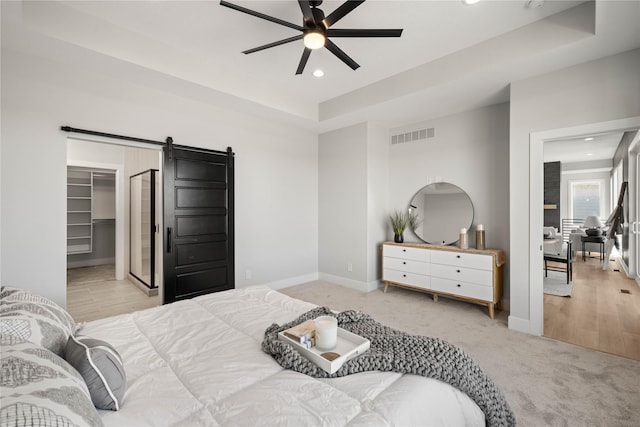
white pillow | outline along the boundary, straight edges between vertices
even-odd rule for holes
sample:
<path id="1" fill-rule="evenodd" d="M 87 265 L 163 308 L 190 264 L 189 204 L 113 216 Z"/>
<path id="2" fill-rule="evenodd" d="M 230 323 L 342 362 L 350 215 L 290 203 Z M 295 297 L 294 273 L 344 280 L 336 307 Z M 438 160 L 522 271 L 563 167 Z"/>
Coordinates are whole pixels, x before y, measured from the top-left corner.
<path id="1" fill-rule="evenodd" d="M 0 344 L 5 345 L 25 341 L 29 341 L 49 349 L 59 356 L 64 356 L 64 350 L 69 336 L 75 332 L 76 324 L 71 315 L 61 307 L 49 299 L 22 289 L 3 286 L 0 289 Z"/>
<path id="2" fill-rule="evenodd" d="M 50 351 L 33 343 L 26 341 L 17 344 L 3 345 L 0 357 L 2 368 L 2 399 L 0 399 L 0 417 L 2 425 L 39 426 L 64 426 L 68 425 L 87 426 L 103 426 L 102 421 L 90 399 L 89 392 L 82 378 L 75 369 L 64 360 Z"/>

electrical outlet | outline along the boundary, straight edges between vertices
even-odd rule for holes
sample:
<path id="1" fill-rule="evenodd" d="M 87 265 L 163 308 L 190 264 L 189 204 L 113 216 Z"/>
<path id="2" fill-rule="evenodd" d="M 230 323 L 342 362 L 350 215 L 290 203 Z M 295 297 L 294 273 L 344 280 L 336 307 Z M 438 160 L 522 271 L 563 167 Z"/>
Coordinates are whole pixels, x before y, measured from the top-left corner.
<path id="1" fill-rule="evenodd" d="M 249 269 L 248 268 L 245 272 L 245 279 L 251 279 L 252 275 L 252 271 Z"/>
<path id="2" fill-rule="evenodd" d="M 348 263 L 347 268 L 348 271 L 351 272 L 353 271 L 353 267 L 352 263 Z"/>

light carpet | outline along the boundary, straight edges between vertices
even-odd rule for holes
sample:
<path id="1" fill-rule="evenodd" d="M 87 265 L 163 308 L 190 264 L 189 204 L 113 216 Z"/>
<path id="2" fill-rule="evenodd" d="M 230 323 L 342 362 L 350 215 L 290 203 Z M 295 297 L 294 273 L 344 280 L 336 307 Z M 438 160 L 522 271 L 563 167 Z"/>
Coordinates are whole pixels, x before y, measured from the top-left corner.
<path id="1" fill-rule="evenodd" d="M 502 389 L 517 419 L 518 426 L 637 426 L 640 419 L 640 401 L 637 396 L 640 382 L 640 362 L 544 338 L 507 329 L 507 312 L 498 310 L 495 320 L 490 319 L 486 307 L 442 297 L 435 303 L 429 294 L 392 287 L 386 294 L 379 290 L 366 293 L 321 281 L 315 281 L 280 290 L 287 295 L 336 310 L 356 309 L 368 313 L 377 321 L 413 334 L 441 338 L 460 347 L 484 369 Z"/>
<path id="2" fill-rule="evenodd" d="M 573 283 L 570 281 L 567 285 L 566 274 L 565 272 L 551 271 L 549 270 L 547 273 L 547 277 L 543 277 L 543 285 L 544 293 L 547 294 L 565 297 L 570 297 L 572 292 L 573 287 Z"/>

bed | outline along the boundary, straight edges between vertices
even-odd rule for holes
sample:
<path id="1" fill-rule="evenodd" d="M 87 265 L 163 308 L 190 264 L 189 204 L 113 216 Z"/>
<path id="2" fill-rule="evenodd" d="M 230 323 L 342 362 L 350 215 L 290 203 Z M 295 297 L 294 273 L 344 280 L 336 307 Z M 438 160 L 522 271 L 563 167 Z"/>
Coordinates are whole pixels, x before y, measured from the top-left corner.
<path id="1" fill-rule="evenodd" d="M 485 416 L 477 404 L 461 391 L 435 379 L 401 373 L 372 371 L 336 378 L 314 378 L 282 367 L 260 348 L 267 328 L 274 323 L 284 324 L 317 307 L 261 286 L 221 292 L 154 308 L 73 326 L 63 313 L 55 313 L 67 323 L 67 333 L 88 337 L 111 345 L 121 358 L 126 380 L 118 410 L 96 410 L 100 421 L 107 426 L 252 426 L 256 425 L 309 426 L 386 426 L 485 425 Z M 3 389 L 9 387 L 5 367 L 11 364 L 6 359 L 20 355 L 22 340 L 8 338 L 5 320 L 9 317 L 6 288 L 1 292 L 4 308 L 0 311 L 3 340 Z M 2 399 L 2 425 L 12 423 L 6 421 L 25 408 L 19 407 L 37 394 L 28 391 L 14 393 L 12 399 Z M 54 405 L 50 413 L 65 409 Z M 13 322 L 21 315 L 13 310 Z M 45 334 L 36 335 L 42 345 Z"/>

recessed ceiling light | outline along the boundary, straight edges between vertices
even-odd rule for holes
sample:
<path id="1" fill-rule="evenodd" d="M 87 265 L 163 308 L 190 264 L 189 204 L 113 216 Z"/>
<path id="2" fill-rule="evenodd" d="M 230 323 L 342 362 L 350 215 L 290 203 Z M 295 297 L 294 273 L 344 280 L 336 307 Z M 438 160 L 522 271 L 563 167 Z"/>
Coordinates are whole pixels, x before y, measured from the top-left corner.
<path id="1" fill-rule="evenodd" d="M 472 5 L 477 3 L 481 0 L 462 0 L 463 4 L 468 5 Z"/>
<path id="2" fill-rule="evenodd" d="M 584 138 L 584 141 L 591 141 L 595 138 L 591 137 L 586 137 L 588 138 Z"/>
<path id="3" fill-rule="evenodd" d="M 319 78 L 324 76 L 324 74 L 323 70 L 319 69 L 318 69 L 313 72 L 313 74 L 314 76 Z"/>
<path id="4" fill-rule="evenodd" d="M 587 156 L 591 156 L 594 154 L 592 153 L 587 153 Z"/>

